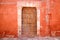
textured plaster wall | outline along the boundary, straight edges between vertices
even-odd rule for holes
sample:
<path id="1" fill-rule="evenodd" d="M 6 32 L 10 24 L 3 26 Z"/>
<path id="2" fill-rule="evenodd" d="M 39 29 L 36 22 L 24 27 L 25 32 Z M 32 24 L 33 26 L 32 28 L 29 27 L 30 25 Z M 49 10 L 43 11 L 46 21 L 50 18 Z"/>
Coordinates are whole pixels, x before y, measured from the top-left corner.
<path id="1" fill-rule="evenodd" d="M 48 1 L 47 0 L 42 2 L 42 6 L 41 6 L 41 17 L 40 18 L 41 18 L 41 25 L 42 27 L 41 27 L 40 33 L 42 36 L 60 36 L 60 0 L 50 0 Z M 47 18 L 49 18 L 46 20 L 46 15 L 48 15 L 48 17 Z M 47 13 L 48 13 L 48 14 Z M 48 21 L 49 20 L 49 21 Z"/>
<path id="2" fill-rule="evenodd" d="M 50 7 L 51 19 L 50 23 L 51 27 L 49 28 L 51 28 L 51 32 L 56 34 L 53 36 L 60 36 L 60 0 L 51 0 L 50 3 Z"/>
<path id="3" fill-rule="evenodd" d="M 40 11 L 40 33 L 39 31 L 40 35 L 38 36 L 60 36 L 60 0 L 48 0 L 50 1 L 46 0 L 41 0 L 40 9 L 39 7 Z M 14 35 L 15 38 L 18 34 L 17 35 L 18 27 L 18 20 L 17 16 L 18 18 L 17 14 L 18 16 L 17 5 L 17 1 L 19 0 L 0 0 L 0 37 L 4 37 L 6 34 L 10 35 L 8 34 Z M 34 0 L 31 0 L 28 2 L 32 1 Z M 35 0 L 38 1 L 40 0 Z M 21 1 L 22 0 L 20 0 L 20 1 Z M 37 3 L 37 5 L 38 5 L 38 4 Z"/>
<path id="4" fill-rule="evenodd" d="M 18 27 L 17 22 L 17 7 L 16 0 L 7 0 L 9 1 L 5 0 L 0 0 L 0 37 L 8 37 L 9 35 L 13 35 L 15 38 L 17 35 L 17 30 L 18 32 L 17 27 Z M 11 3 L 12 2 L 14 3 Z"/>

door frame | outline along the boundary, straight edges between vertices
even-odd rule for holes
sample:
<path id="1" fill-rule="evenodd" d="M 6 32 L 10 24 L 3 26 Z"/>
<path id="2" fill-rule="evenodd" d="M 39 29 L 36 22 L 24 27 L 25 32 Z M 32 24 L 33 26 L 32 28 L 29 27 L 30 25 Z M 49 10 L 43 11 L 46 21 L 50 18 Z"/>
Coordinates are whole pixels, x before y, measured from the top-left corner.
<path id="1" fill-rule="evenodd" d="M 25 7 L 36 7 L 37 11 L 37 35 L 40 35 L 40 31 L 39 33 L 40 29 L 40 6 L 41 2 L 39 1 L 30 1 L 32 2 L 25 1 L 27 2 L 23 1 L 18 1 L 17 4 L 17 8 L 18 18 L 17 16 L 18 22 L 18 37 L 21 36 L 21 31 L 22 21 L 21 23 L 22 19 L 22 8 Z"/>

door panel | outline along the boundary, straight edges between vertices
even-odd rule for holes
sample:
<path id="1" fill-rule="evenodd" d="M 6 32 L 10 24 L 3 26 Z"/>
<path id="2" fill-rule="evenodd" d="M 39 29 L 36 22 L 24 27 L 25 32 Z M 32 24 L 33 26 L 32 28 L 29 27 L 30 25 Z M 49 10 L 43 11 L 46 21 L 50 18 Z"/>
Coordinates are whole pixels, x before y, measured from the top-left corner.
<path id="1" fill-rule="evenodd" d="M 22 35 L 28 37 L 33 37 L 37 35 L 37 11 L 35 7 L 23 7 L 22 10 Z"/>

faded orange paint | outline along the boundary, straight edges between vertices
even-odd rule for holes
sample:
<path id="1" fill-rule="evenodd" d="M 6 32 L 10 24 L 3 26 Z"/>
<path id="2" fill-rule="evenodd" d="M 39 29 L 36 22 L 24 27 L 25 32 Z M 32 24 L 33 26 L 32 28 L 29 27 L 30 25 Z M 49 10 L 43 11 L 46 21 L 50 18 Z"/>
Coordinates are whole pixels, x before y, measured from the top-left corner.
<path id="1" fill-rule="evenodd" d="M 51 32 L 52 32 L 56 31 L 55 37 L 56 36 L 60 36 L 60 32 L 57 32 L 60 31 L 60 0 L 52 0 L 50 1 L 51 5 L 50 8 L 51 18 L 51 22 L 50 20 L 51 26 Z M 53 35 L 52 34 L 52 36 L 53 36 Z"/>
<path id="2" fill-rule="evenodd" d="M 12 2 L 17 2 L 17 0 L 0 0 L 0 2 L 9 2 L 7 3 Z"/>
<path id="3" fill-rule="evenodd" d="M 47 36 L 48 34 L 46 30 L 46 16 L 45 18 L 46 14 L 46 2 L 44 0 L 41 5 L 41 8 L 40 13 L 41 11 L 40 17 L 40 21 L 41 25 L 40 23 L 41 26 L 40 31 L 40 35 L 43 36 Z"/>
<path id="4" fill-rule="evenodd" d="M 17 33 L 18 29 L 17 31 L 18 26 L 17 21 L 17 8 L 16 4 L 0 4 L 0 37 L 5 37 L 7 35 L 14 35 L 14 37 L 17 37 Z"/>
<path id="5" fill-rule="evenodd" d="M 50 16 L 50 24 L 48 25 L 51 25 L 47 27 L 50 29 L 47 29 L 46 30 L 47 25 L 45 18 L 47 8 L 45 7 L 47 6 L 46 3 L 42 3 L 42 4 L 41 8 L 44 8 L 42 9 L 41 10 L 41 27 L 42 25 L 40 32 L 41 36 L 60 36 L 60 0 L 52 0 L 48 1 L 50 2 L 50 12 L 49 10 Z M 48 32 L 46 31 L 47 30 L 48 30 Z M 42 11 L 43 10 L 45 11 Z"/>
<path id="6" fill-rule="evenodd" d="M 50 13 L 50 24 L 49 24 L 50 26 L 47 26 L 46 19 L 45 18 L 46 18 L 46 11 L 47 11 L 47 8 L 46 7 L 48 6 L 46 5 L 47 3 L 46 2 L 47 0 L 43 1 L 41 0 L 40 12 L 41 14 L 40 14 L 40 25 L 41 25 L 41 28 L 40 28 L 40 36 L 44 36 L 45 37 L 45 36 L 60 36 L 60 0 L 50 0 L 49 2 L 50 2 L 50 10 L 49 10 L 49 13 Z M 17 0 L 8 0 L 8 1 L 7 0 L 0 0 L 1 3 L 4 3 L 4 2 L 7 3 L 8 2 L 9 3 L 9 2 L 13 2 L 13 4 L 0 4 L 0 37 L 5 37 L 6 34 L 15 35 L 16 38 L 18 34 L 17 34 L 17 31 L 18 31 L 18 22 L 17 22 Z M 56 35 L 53 35 L 53 33 Z M 2 35 L 3 33 L 4 35 Z M 38 0 L 38 1 L 40 1 Z M 47 27 L 49 27 L 47 28 Z M 37 1 L 37 0 L 36 0 Z M 14 4 L 15 3 L 15 4 Z"/>

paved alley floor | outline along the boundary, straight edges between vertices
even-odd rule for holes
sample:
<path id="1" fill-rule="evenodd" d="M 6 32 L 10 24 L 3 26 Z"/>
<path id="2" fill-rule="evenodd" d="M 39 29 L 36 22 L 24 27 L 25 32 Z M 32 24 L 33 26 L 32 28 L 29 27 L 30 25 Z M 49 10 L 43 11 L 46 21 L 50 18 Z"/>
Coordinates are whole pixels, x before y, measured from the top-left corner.
<path id="1" fill-rule="evenodd" d="M 0 38 L 0 40 L 60 40 L 60 37 L 39 37 L 31 38 L 23 37 L 25 38 L 21 37 L 23 38 Z"/>

